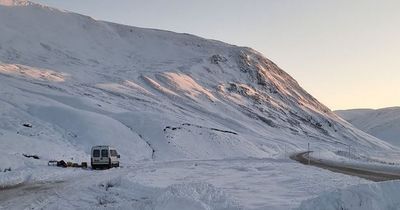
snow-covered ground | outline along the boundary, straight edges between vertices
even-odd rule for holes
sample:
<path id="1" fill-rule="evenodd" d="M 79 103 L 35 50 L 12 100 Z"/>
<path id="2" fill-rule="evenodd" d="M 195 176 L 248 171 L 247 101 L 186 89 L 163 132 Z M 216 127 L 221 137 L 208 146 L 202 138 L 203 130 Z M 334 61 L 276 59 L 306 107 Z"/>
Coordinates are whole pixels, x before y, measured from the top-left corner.
<path id="1" fill-rule="evenodd" d="M 400 107 L 392 107 L 390 108 L 386 108 L 374 110 L 375 109 L 363 109 L 345 110 L 335 111 L 335 113 L 356 127 L 363 131 L 397 146 L 400 146 Z"/>
<path id="2" fill-rule="evenodd" d="M 323 194 L 316 198 L 305 201 L 295 210 L 319 210 L 323 207 L 322 209 L 327 210 L 348 209 L 355 210 L 375 210 L 379 209 L 386 210 L 399 209 L 400 203 L 398 196 L 399 195 L 400 183 L 399 181 L 390 181 L 387 182 L 364 184 L 350 187 L 346 189 L 341 189 L 323 193 Z"/>
<path id="3" fill-rule="evenodd" d="M 292 77 L 255 50 L 189 35 L 151 29 L 144 29 L 95 20 L 89 17 L 24 1 L 0 0 L 0 169 L 12 169 L 0 174 L 0 184 L 9 191 L 0 194 L 1 206 L 7 209 L 28 207 L 50 209 L 88 209 L 92 208 L 141 209 L 178 209 L 190 206 L 194 209 L 285 209 L 297 207 L 302 200 L 315 197 L 324 191 L 366 182 L 360 179 L 300 165 L 287 159 L 288 154 L 305 150 L 310 142 L 313 150 L 329 151 L 334 154 L 349 147 L 354 148 L 360 156 L 378 159 L 384 153 L 387 159 L 399 157 L 395 147 L 359 130 L 337 116 L 305 91 Z M 102 171 L 59 169 L 46 166 L 48 160 L 84 161 L 89 162 L 91 145 L 113 144 L 121 155 L 121 164 L 125 168 Z M 40 159 L 27 158 L 23 155 L 37 155 Z"/>
<path id="4" fill-rule="evenodd" d="M 24 208 L 43 209 L 283 209 L 291 209 L 297 207 L 301 201 L 318 196 L 323 192 L 363 183 L 370 183 L 368 181 L 354 177 L 333 173 L 322 169 L 301 165 L 287 159 L 253 159 L 249 159 L 180 161 L 162 162 L 154 161 L 140 163 L 122 168 L 103 171 L 95 171 L 75 169 L 60 169 L 43 166 L 32 169 L 31 174 L 22 187 L 28 186 L 32 183 L 42 183 L 31 187 L 35 195 L 29 194 L 23 194 L 10 199 L 9 197 L 22 191 L 15 189 L 11 189 L 0 195 L 0 206 L 6 209 L 19 209 Z M 9 177 L 17 177 L 28 176 L 15 171 L 7 173 Z"/>

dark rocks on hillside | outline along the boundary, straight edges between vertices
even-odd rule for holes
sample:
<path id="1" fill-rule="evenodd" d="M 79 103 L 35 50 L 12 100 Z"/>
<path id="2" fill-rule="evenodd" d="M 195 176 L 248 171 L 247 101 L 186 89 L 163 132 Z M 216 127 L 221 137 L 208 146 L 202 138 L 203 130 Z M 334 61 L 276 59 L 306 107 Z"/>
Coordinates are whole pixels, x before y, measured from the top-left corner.
<path id="1" fill-rule="evenodd" d="M 11 172 L 11 167 L 7 168 L 4 168 L 6 169 L 2 170 L 4 173 L 7 172 Z M 0 170 L 1 172 L 1 168 Z"/>
<path id="2" fill-rule="evenodd" d="M 33 127 L 32 124 L 28 123 L 24 123 L 23 126 L 28 128 L 32 128 Z"/>
<path id="3" fill-rule="evenodd" d="M 40 159 L 39 156 L 35 155 L 31 155 L 23 154 L 24 157 L 36 159 Z"/>
<path id="4" fill-rule="evenodd" d="M 210 62 L 213 64 L 218 64 L 222 62 L 223 63 L 227 62 L 227 59 L 224 57 L 220 55 L 214 55 L 210 57 Z"/>

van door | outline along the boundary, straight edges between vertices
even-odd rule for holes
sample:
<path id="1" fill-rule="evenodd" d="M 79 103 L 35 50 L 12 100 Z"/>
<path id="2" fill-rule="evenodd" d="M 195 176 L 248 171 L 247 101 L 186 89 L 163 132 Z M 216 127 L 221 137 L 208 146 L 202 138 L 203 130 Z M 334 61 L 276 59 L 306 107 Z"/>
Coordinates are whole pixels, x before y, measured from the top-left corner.
<path id="1" fill-rule="evenodd" d="M 108 164 L 109 160 L 108 156 L 109 157 L 108 149 L 102 149 L 101 152 L 101 161 L 103 162 L 107 162 Z"/>
<path id="2" fill-rule="evenodd" d="M 93 162 L 99 162 L 101 158 L 100 155 L 100 150 L 96 149 L 94 149 L 93 152 L 92 156 L 93 158 Z"/>

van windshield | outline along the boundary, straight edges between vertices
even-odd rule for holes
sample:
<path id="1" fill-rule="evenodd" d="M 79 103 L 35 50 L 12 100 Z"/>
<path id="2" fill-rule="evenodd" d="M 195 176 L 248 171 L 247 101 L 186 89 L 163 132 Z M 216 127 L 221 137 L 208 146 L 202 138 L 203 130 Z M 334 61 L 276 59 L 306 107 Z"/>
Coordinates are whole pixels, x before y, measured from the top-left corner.
<path id="1" fill-rule="evenodd" d="M 102 150 L 101 151 L 101 156 L 104 157 L 108 157 L 108 150 L 104 149 Z"/>
<path id="2" fill-rule="evenodd" d="M 100 157 L 100 150 L 93 150 L 93 157 Z"/>

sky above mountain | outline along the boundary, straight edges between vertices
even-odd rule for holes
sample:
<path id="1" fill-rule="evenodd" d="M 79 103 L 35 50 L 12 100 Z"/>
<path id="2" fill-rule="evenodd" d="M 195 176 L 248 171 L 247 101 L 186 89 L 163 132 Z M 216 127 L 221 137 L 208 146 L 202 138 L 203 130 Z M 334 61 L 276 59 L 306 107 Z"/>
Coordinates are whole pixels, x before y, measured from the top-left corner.
<path id="1" fill-rule="evenodd" d="M 156 28 L 189 33 L 238 45 L 249 46 L 263 53 L 296 78 L 303 87 L 332 109 L 365 108 L 376 108 L 400 105 L 400 60 L 398 56 L 400 52 L 400 14 L 397 10 L 400 5 L 399 1 L 358 0 L 350 1 L 342 0 L 334 1 L 302 0 L 296 1 L 286 0 L 274 1 L 256 0 L 249 2 L 236 0 L 204 1 L 164 0 L 119 0 L 118 2 L 105 0 L 33 0 L 39 3 L 88 15 L 98 19 L 142 27 Z"/>

